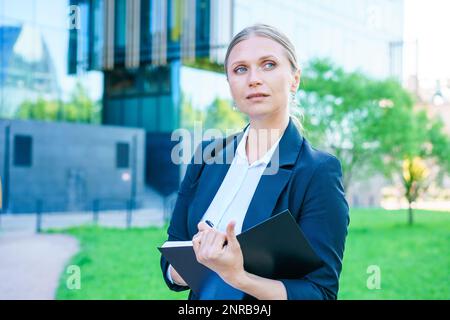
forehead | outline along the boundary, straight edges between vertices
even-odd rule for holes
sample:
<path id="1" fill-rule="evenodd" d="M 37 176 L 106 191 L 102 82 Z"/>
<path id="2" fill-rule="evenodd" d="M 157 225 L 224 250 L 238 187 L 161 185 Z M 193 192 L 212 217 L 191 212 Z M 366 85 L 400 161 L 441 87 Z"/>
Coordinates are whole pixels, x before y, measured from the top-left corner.
<path id="1" fill-rule="evenodd" d="M 259 36 L 251 36 L 251 37 L 236 44 L 230 53 L 229 58 L 229 65 L 230 65 L 237 61 L 248 61 L 257 60 L 261 57 L 271 55 L 281 60 L 285 58 L 287 62 L 286 49 L 280 44 L 274 40 L 265 37 Z"/>

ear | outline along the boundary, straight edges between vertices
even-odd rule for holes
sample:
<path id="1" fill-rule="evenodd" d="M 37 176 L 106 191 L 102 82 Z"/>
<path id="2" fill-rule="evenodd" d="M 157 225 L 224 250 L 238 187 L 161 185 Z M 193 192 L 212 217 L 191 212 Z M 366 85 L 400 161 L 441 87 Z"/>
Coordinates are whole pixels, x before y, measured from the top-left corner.
<path id="1" fill-rule="evenodd" d="M 299 87 L 301 76 L 301 69 L 299 69 L 294 73 L 293 78 L 293 80 L 291 88 L 291 92 L 297 92 L 298 87 Z"/>

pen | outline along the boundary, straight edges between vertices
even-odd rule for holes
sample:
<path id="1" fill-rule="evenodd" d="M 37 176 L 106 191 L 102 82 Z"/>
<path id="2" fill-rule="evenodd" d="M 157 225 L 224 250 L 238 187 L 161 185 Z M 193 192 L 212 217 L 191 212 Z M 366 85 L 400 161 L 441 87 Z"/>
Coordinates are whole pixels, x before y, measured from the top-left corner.
<path id="1" fill-rule="evenodd" d="M 212 228 L 214 228 L 214 224 L 209 220 L 205 220 L 206 225 L 207 224 Z M 223 245 L 226 246 L 228 243 L 226 239 Z"/>

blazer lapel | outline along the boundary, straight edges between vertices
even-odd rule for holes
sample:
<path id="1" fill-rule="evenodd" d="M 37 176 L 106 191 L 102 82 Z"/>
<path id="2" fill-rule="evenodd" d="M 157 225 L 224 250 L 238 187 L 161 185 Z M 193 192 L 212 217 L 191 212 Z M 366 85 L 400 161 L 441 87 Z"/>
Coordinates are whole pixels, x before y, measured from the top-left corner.
<path id="1" fill-rule="evenodd" d="M 291 175 L 291 170 L 280 168 L 278 174 L 274 175 L 263 175 L 256 190 L 248 209 L 242 227 L 242 232 L 255 225 L 265 220 L 271 216 L 276 203 L 279 197 L 281 192 L 289 180 Z"/>
<path id="2" fill-rule="evenodd" d="M 293 167 L 296 162 L 303 143 L 303 139 L 291 119 L 287 128 L 280 141 L 277 149 L 274 154 L 274 156 L 278 155 L 278 171 L 274 174 L 268 174 L 277 164 L 276 158 L 272 157 L 271 161 L 263 174 L 251 201 L 242 226 L 242 232 L 270 217 L 273 213 L 274 208 L 281 193 L 290 179 Z"/>

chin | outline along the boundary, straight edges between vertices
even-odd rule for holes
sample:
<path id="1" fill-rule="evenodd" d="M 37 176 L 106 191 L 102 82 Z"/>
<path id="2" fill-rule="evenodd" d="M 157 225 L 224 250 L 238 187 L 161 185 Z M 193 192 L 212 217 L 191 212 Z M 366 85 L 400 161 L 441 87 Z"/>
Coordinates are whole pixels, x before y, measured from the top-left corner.
<path id="1" fill-rule="evenodd" d="M 263 105 L 253 104 L 255 105 L 248 106 L 244 109 L 240 110 L 244 113 L 250 118 L 253 119 L 263 118 L 273 113 L 274 112 L 273 108 Z"/>
<path id="2" fill-rule="evenodd" d="M 271 115 L 271 113 L 269 112 L 248 112 L 250 113 L 246 113 L 250 120 L 256 120 L 263 119 Z"/>

